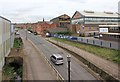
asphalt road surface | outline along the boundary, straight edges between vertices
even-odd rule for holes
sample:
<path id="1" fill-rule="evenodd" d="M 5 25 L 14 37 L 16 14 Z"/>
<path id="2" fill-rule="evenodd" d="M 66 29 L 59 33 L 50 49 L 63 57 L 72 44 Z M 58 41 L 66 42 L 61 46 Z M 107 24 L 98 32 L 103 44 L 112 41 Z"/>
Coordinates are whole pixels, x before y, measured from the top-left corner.
<path id="1" fill-rule="evenodd" d="M 64 64 L 62 65 L 55 65 L 55 64 L 51 62 L 58 71 L 66 81 L 67 79 L 67 70 L 68 70 L 67 66 L 68 68 L 67 63 L 67 55 L 71 55 L 69 53 L 58 47 L 53 45 L 45 40 L 43 37 L 34 35 L 30 33 L 31 34 L 27 34 L 27 38 L 33 42 L 40 50 L 41 51 L 42 51 L 45 56 L 50 60 L 50 56 L 53 54 L 58 53 L 62 55 L 64 59 Z M 71 56 L 71 80 L 96 80 L 96 78 L 86 70 L 80 65 L 80 61 L 75 58 L 76 57 Z M 21 34 L 25 36 L 26 36 L 26 32 L 23 30 L 19 32 L 21 33 Z"/>

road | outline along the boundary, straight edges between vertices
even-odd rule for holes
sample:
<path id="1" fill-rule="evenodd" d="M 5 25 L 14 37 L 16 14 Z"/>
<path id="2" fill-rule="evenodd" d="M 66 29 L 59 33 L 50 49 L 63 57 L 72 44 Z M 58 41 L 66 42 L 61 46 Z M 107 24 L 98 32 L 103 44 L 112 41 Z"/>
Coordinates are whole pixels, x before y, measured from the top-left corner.
<path id="1" fill-rule="evenodd" d="M 24 45 L 23 50 L 25 55 L 24 56 L 24 62 L 25 60 L 24 65 L 24 77 L 23 75 L 24 80 L 56 80 L 57 79 L 55 74 L 46 62 L 37 51 L 35 47 L 33 47 L 33 45 L 27 40 L 25 40 L 25 37 L 22 37 L 22 38 Z"/>
<path id="2" fill-rule="evenodd" d="M 64 60 L 64 64 L 62 65 L 55 65 L 51 62 L 58 71 L 66 81 L 67 79 L 67 55 L 72 55 L 62 49 L 57 47 L 58 46 L 55 46 L 52 44 L 46 41 L 43 37 L 39 36 L 36 36 L 32 34 L 27 34 L 27 38 L 33 42 L 40 50 L 41 51 L 42 51 L 45 56 L 50 60 L 50 57 L 52 54 L 59 53 L 63 56 Z M 80 61 L 75 58 L 76 57 L 71 56 L 71 80 L 96 80 L 96 78 L 86 70 L 80 65 Z M 26 34 L 24 30 L 23 29 L 20 33 L 25 36 L 26 36 Z"/>

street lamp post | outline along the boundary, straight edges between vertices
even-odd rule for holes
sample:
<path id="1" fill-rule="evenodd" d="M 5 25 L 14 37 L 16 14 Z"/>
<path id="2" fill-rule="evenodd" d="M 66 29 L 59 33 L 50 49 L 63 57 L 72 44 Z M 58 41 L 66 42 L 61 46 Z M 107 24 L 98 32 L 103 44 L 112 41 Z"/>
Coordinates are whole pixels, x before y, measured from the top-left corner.
<path id="1" fill-rule="evenodd" d="M 70 82 L 70 68 L 71 56 L 69 55 L 67 56 L 68 66 L 68 82 Z"/>
<path id="2" fill-rule="evenodd" d="M 26 28 L 26 41 L 27 39 L 27 26 Z"/>

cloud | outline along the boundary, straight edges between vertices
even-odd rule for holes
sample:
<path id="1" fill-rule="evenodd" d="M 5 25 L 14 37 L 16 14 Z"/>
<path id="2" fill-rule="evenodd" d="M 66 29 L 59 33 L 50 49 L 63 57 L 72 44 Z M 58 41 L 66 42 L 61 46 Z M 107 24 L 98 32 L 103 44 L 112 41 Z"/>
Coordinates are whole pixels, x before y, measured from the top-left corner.
<path id="1" fill-rule="evenodd" d="M 39 20 L 42 20 L 43 16 L 46 20 L 49 20 L 62 14 L 67 14 L 72 17 L 72 16 L 75 12 L 76 10 L 79 11 L 87 10 L 100 11 L 112 11 L 116 12 L 118 11 L 117 7 L 118 9 L 118 1 L 120 0 L 0 0 L 0 15 L 7 17 L 7 18 L 12 20 L 12 22 L 35 22 Z"/>

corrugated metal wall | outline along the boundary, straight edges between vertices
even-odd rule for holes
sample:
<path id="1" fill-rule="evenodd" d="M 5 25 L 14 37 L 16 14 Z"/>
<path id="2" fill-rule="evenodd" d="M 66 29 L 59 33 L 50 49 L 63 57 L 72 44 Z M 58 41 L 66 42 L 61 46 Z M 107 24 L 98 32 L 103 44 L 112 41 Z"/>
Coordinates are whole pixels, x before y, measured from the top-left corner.
<path id="1" fill-rule="evenodd" d="M 4 18 L 0 16 L 0 70 L 2 70 L 2 68 L 4 65 L 5 61 L 4 60 L 6 55 L 7 57 L 10 52 L 11 47 L 10 43 L 11 45 L 10 40 L 10 32 L 11 22 L 5 18 Z"/>

